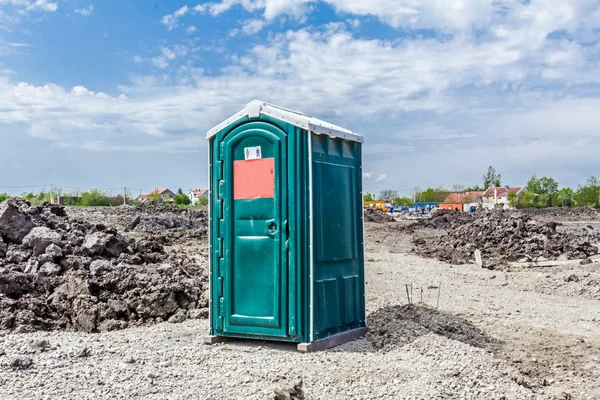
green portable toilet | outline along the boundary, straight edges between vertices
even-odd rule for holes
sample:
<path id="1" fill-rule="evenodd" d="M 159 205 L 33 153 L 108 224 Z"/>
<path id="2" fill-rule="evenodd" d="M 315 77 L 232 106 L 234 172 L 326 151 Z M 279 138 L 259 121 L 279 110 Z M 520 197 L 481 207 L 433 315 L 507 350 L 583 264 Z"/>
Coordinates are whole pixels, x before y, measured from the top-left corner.
<path id="1" fill-rule="evenodd" d="M 210 344 L 233 338 L 272 340 L 298 343 L 298 350 L 306 352 L 327 348 L 360 337 L 366 333 L 362 189 L 362 137 L 347 130 L 301 113 L 255 100 L 250 103 L 241 111 L 209 131 L 210 227 L 210 335 L 205 337 L 205 343 Z"/>

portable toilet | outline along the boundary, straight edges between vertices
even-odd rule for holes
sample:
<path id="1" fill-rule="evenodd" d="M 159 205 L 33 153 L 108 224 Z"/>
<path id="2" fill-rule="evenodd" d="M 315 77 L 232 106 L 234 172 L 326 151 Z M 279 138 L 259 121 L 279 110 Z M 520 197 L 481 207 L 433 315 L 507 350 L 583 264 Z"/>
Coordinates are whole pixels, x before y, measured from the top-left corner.
<path id="1" fill-rule="evenodd" d="M 233 338 L 244 338 L 298 343 L 298 351 L 307 352 L 328 348 L 357 338 L 366 334 L 362 182 L 362 137 L 342 128 L 298 112 L 255 100 L 250 103 L 241 111 L 209 131 L 206 136 L 209 142 L 210 284 L 210 335 L 205 337 L 205 343 L 211 344 Z"/>

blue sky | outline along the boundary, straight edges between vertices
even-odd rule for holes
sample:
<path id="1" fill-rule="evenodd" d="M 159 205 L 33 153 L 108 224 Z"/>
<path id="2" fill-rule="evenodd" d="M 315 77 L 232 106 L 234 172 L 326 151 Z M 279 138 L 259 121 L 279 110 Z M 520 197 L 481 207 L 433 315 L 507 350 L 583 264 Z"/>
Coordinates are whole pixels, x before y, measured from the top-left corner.
<path id="1" fill-rule="evenodd" d="M 365 135 L 365 190 L 392 188 L 409 192 L 416 187 L 479 183 L 487 165 L 494 165 L 507 184 L 521 185 L 533 174 L 554 176 L 561 184 L 573 186 L 600 171 L 600 3 L 596 0 L 371 0 L 217 0 L 212 2 L 160 1 L 0 0 L 0 170 L 0 191 L 18 193 L 30 188 L 14 187 L 50 185 L 79 188 L 130 188 L 146 191 L 155 187 L 188 188 L 206 186 L 206 131 L 256 98 L 303 111 Z"/>

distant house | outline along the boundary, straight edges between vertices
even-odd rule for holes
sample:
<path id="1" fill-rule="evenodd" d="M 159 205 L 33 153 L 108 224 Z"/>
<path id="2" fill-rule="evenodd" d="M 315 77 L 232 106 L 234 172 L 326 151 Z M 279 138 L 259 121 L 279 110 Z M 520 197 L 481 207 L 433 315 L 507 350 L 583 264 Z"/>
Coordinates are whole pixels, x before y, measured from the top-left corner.
<path id="1" fill-rule="evenodd" d="M 473 191 L 471 192 L 459 192 L 449 193 L 446 197 L 443 203 L 440 203 L 439 207 L 442 209 L 463 211 L 470 212 L 473 208 L 478 209 L 483 202 L 483 196 L 482 198 L 484 192 L 480 191 Z"/>
<path id="2" fill-rule="evenodd" d="M 142 194 L 137 197 L 136 200 L 142 202 L 148 201 L 148 200 L 151 196 L 153 197 L 157 195 L 159 196 L 162 202 L 172 202 L 176 194 L 168 189 L 162 188 L 158 188 L 148 194 Z"/>
<path id="3" fill-rule="evenodd" d="M 199 202 L 200 198 L 207 198 L 208 196 L 208 189 L 192 189 L 188 194 L 189 199 L 190 197 L 191 203 L 192 205 L 196 205 Z"/>
<path id="4" fill-rule="evenodd" d="M 479 203 L 483 203 L 483 197 L 484 191 L 473 191 L 471 192 L 461 192 L 449 193 L 447 197 L 445 198 L 444 203 L 451 204 L 462 204 Z"/>
<path id="5" fill-rule="evenodd" d="M 484 203 L 489 204 L 493 204 L 497 208 L 503 208 L 508 209 L 510 208 L 509 204 L 508 195 L 511 193 L 516 193 L 518 197 L 521 194 L 525 188 L 523 187 L 515 187 L 505 186 L 503 187 L 492 187 L 486 190 L 483 194 L 483 199 Z"/>

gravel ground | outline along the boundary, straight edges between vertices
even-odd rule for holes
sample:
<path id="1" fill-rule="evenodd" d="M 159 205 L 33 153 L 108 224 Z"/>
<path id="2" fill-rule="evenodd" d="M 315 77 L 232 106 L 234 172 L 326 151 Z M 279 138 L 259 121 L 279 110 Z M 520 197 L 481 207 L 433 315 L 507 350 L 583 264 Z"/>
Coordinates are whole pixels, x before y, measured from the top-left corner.
<path id="1" fill-rule="evenodd" d="M 370 224 L 367 230 L 367 311 L 373 323 L 367 322 L 373 332 L 365 338 L 321 353 L 299 355 L 291 345 L 246 341 L 210 346 L 202 345 L 202 337 L 208 330 L 207 320 L 186 321 L 180 325 L 167 323 L 96 334 L 69 332 L 43 332 L 0 335 L 0 399 L 92 399 L 115 398 L 174 399 L 191 398 L 214 399 L 273 399 L 273 390 L 288 380 L 303 378 L 306 399 L 502 399 L 600 399 L 600 307 L 597 300 L 549 289 L 539 290 L 549 278 L 541 271 L 491 271 L 470 266 L 455 266 L 410 254 L 410 238 L 385 229 L 381 224 Z M 419 317 L 408 323 L 380 322 L 383 311 L 397 312 L 407 301 L 405 285 L 412 283 L 414 302 L 420 301 L 422 287 L 425 306 L 417 308 Z M 403 334 L 390 335 L 384 342 L 378 341 L 381 329 L 402 329 Z M 455 335 L 464 328 L 475 335 Z M 439 311 L 433 309 L 437 303 L 439 283 Z"/>

